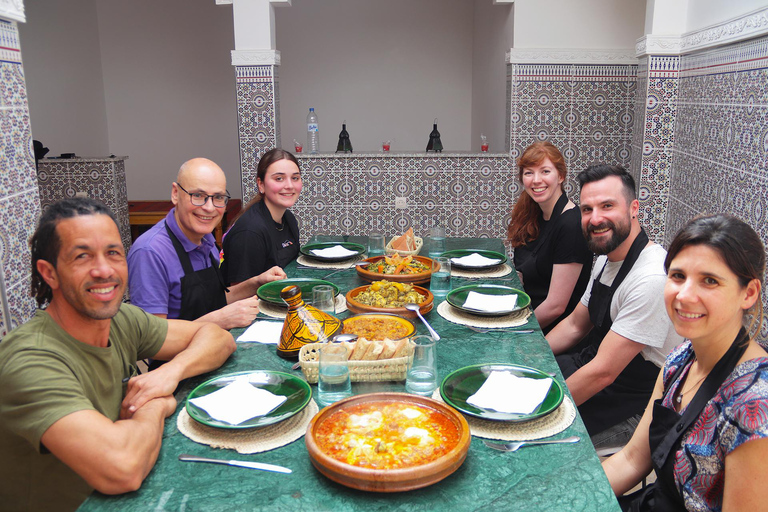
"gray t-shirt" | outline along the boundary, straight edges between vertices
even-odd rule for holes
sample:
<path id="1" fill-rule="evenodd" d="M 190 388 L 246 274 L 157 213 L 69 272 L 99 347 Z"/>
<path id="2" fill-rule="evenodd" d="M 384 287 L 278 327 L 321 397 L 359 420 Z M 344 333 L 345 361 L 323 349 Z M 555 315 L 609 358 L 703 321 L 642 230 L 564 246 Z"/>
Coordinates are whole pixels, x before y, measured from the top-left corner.
<path id="1" fill-rule="evenodd" d="M 619 286 L 611 300 L 610 315 L 612 322 L 611 331 L 635 342 L 647 345 L 641 353 L 644 358 L 661 368 L 670 351 L 684 340 L 677 334 L 666 312 L 664 301 L 664 288 L 666 280 L 663 264 L 667 253 L 661 245 L 653 244 L 644 249 L 623 282 Z M 610 286 L 624 261 L 612 262 L 608 261 L 606 256 L 600 256 L 593 267 L 590 282 L 581 300 L 582 304 L 588 308 L 593 281 L 605 266 L 600 283 Z"/>

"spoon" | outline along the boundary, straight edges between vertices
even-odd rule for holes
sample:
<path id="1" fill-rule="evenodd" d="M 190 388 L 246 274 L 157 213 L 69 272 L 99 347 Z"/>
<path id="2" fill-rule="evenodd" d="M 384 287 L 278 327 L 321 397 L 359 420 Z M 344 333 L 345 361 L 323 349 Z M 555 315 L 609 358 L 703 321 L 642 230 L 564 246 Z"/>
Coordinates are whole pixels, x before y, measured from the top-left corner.
<path id="1" fill-rule="evenodd" d="M 333 337 L 330 342 L 333 343 L 349 342 L 354 341 L 358 338 L 358 334 L 346 333 L 341 333 L 343 334 L 338 334 Z M 294 370 L 299 369 L 301 365 L 300 361 L 292 365 L 291 369 Z"/>
<path id="2" fill-rule="evenodd" d="M 419 305 L 412 303 L 407 303 L 404 307 L 408 310 L 416 313 L 416 314 L 427 328 L 435 341 L 439 341 L 441 339 L 438 334 L 427 321 L 422 315 L 420 311 Z"/>
<path id="3" fill-rule="evenodd" d="M 514 452 L 524 446 L 550 444 L 575 443 L 580 442 L 580 437 L 576 436 L 566 438 L 557 440 L 539 441 L 502 442 L 501 443 L 484 440 L 484 444 L 490 448 L 501 451 L 510 452 Z"/>

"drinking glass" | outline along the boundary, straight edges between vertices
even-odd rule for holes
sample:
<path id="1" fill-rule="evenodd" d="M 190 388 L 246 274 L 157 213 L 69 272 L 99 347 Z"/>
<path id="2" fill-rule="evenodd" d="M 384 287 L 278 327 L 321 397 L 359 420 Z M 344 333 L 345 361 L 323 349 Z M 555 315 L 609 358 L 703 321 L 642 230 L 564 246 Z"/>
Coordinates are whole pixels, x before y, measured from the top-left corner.
<path id="1" fill-rule="evenodd" d="M 368 257 L 371 257 L 384 255 L 385 249 L 386 244 L 384 234 L 376 232 L 369 234 L 368 253 Z"/>
<path id="2" fill-rule="evenodd" d="M 451 289 L 451 259 L 446 257 L 439 256 L 432 259 L 432 272 L 430 286 L 430 291 L 436 296 L 442 297 L 448 294 Z"/>
<path id="3" fill-rule="evenodd" d="M 335 302 L 334 289 L 328 285 L 319 285 L 312 288 L 312 306 L 322 311 L 335 315 Z"/>
<path id="4" fill-rule="evenodd" d="M 440 226 L 435 226 L 430 229 L 430 247 L 428 255 L 432 258 L 440 255 L 446 251 L 446 235 L 445 228 Z"/>
<path id="5" fill-rule="evenodd" d="M 319 365 L 318 392 L 317 401 L 320 406 L 324 407 L 343 399 L 352 396 L 351 383 L 348 365 L 348 359 L 349 355 L 346 345 L 339 343 L 325 343 L 320 347 L 319 356 Z"/>
<path id="6" fill-rule="evenodd" d="M 411 340 L 414 350 L 413 358 L 409 365 L 407 373 L 405 386 L 406 392 L 430 397 L 437 387 L 437 362 L 436 345 L 435 340 L 430 336 L 422 335 L 413 337 Z"/>

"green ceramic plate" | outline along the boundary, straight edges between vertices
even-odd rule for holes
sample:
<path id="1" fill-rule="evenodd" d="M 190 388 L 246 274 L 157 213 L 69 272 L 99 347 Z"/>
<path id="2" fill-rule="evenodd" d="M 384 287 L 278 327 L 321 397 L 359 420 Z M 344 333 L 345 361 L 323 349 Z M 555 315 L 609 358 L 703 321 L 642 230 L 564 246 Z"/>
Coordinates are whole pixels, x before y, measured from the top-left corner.
<path id="1" fill-rule="evenodd" d="M 333 262 L 346 260 L 360 255 L 364 253 L 366 249 L 364 245 L 348 242 L 318 242 L 308 244 L 300 248 L 300 252 L 306 256 L 321 261 Z M 341 246 L 350 251 L 355 251 L 356 254 L 342 257 L 325 257 L 316 255 L 311 252 L 314 250 L 325 249 L 337 246 L 337 245 Z"/>
<path id="2" fill-rule="evenodd" d="M 443 381 L 440 388 L 441 395 L 445 402 L 467 415 L 489 420 L 517 422 L 527 421 L 547 415 L 556 410 L 563 400 L 564 394 L 561 385 L 549 375 L 536 369 L 528 367 L 508 364 L 484 364 L 464 367 L 457 370 L 448 375 Z M 535 379 L 552 379 L 552 384 L 547 395 L 541 405 L 532 414 L 520 414 L 499 412 L 491 409 L 482 409 L 470 404 L 465 401 L 478 390 L 490 375 L 494 371 L 508 372 L 516 376 Z M 515 389 L 511 389 L 509 393 L 514 393 Z"/>
<path id="3" fill-rule="evenodd" d="M 330 285 L 334 290 L 334 296 L 339 295 L 339 287 L 328 281 L 310 278 L 290 278 L 267 283 L 258 288 L 257 295 L 260 299 L 273 304 L 281 306 L 286 306 L 285 301 L 281 298 L 280 293 L 283 288 L 292 285 L 296 285 L 300 287 L 303 301 L 307 304 L 311 304 L 312 300 L 312 288 L 319 285 Z"/>
<path id="4" fill-rule="evenodd" d="M 452 258 L 451 265 L 458 269 L 471 270 L 484 270 L 496 267 L 503 264 L 507 261 L 507 257 L 503 254 L 495 251 L 474 249 L 461 249 L 459 250 L 453 250 L 442 253 L 440 256 Z M 459 258 L 471 255 L 471 254 L 476 253 L 487 258 L 500 260 L 500 262 L 495 264 L 476 266 L 470 266 L 458 264 L 453 261 L 453 258 Z"/>
<path id="5" fill-rule="evenodd" d="M 507 286 L 492 284 L 473 284 L 460 287 L 453 290 L 447 294 L 446 299 L 450 305 L 462 311 L 472 314 L 483 316 L 502 316 L 529 307 L 531 299 L 524 291 Z M 516 306 L 514 309 L 495 312 L 490 312 L 477 309 L 464 307 L 465 302 L 470 291 L 486 295 L 501 296 L 514 294 L 518 295 Z"/>
<path id="6" fill-rule="evenodd" d="M 191 418 L 210 427 L 229 429 L 242 429 L 262 427 L 280 422 L 300 412 L 308 404 L 312 394 L 310 387 L 304 380 L 295 376 L 281 372 L 263 370 L 264 371 L 250 371 L 228 374 L 214 378 L 196 387 L 189 395 L 186 402 L 186 409 Z M 268 391 L 276 395 L 282 395 L 287 397 L 286 401 L 266 415 L 255 417 L 237 425 L 232 425 L 211 417 L 205 410 L 195 406 L 189 400 L 210 394 L 230 384 L 238 377 L 248 374 L 251 385 Z"/>

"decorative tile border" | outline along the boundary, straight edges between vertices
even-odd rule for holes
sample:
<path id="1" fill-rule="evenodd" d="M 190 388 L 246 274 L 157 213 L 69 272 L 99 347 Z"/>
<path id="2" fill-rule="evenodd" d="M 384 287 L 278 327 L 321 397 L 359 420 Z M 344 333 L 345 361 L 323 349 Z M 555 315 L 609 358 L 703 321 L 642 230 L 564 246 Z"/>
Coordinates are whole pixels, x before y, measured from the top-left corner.
<path id="1" fill-rule="evenodd" d="M 242 190 L 244 203 L 248 201 L 257 194 L 256 179 L 257 164 L 262 154 L 271 149 L 280 146 L 279 111 L 279 95 L 277 85 L 277 65 L 260 65 L 258 66 L 236 66 L 238 129 L 239 136 Z"/>

